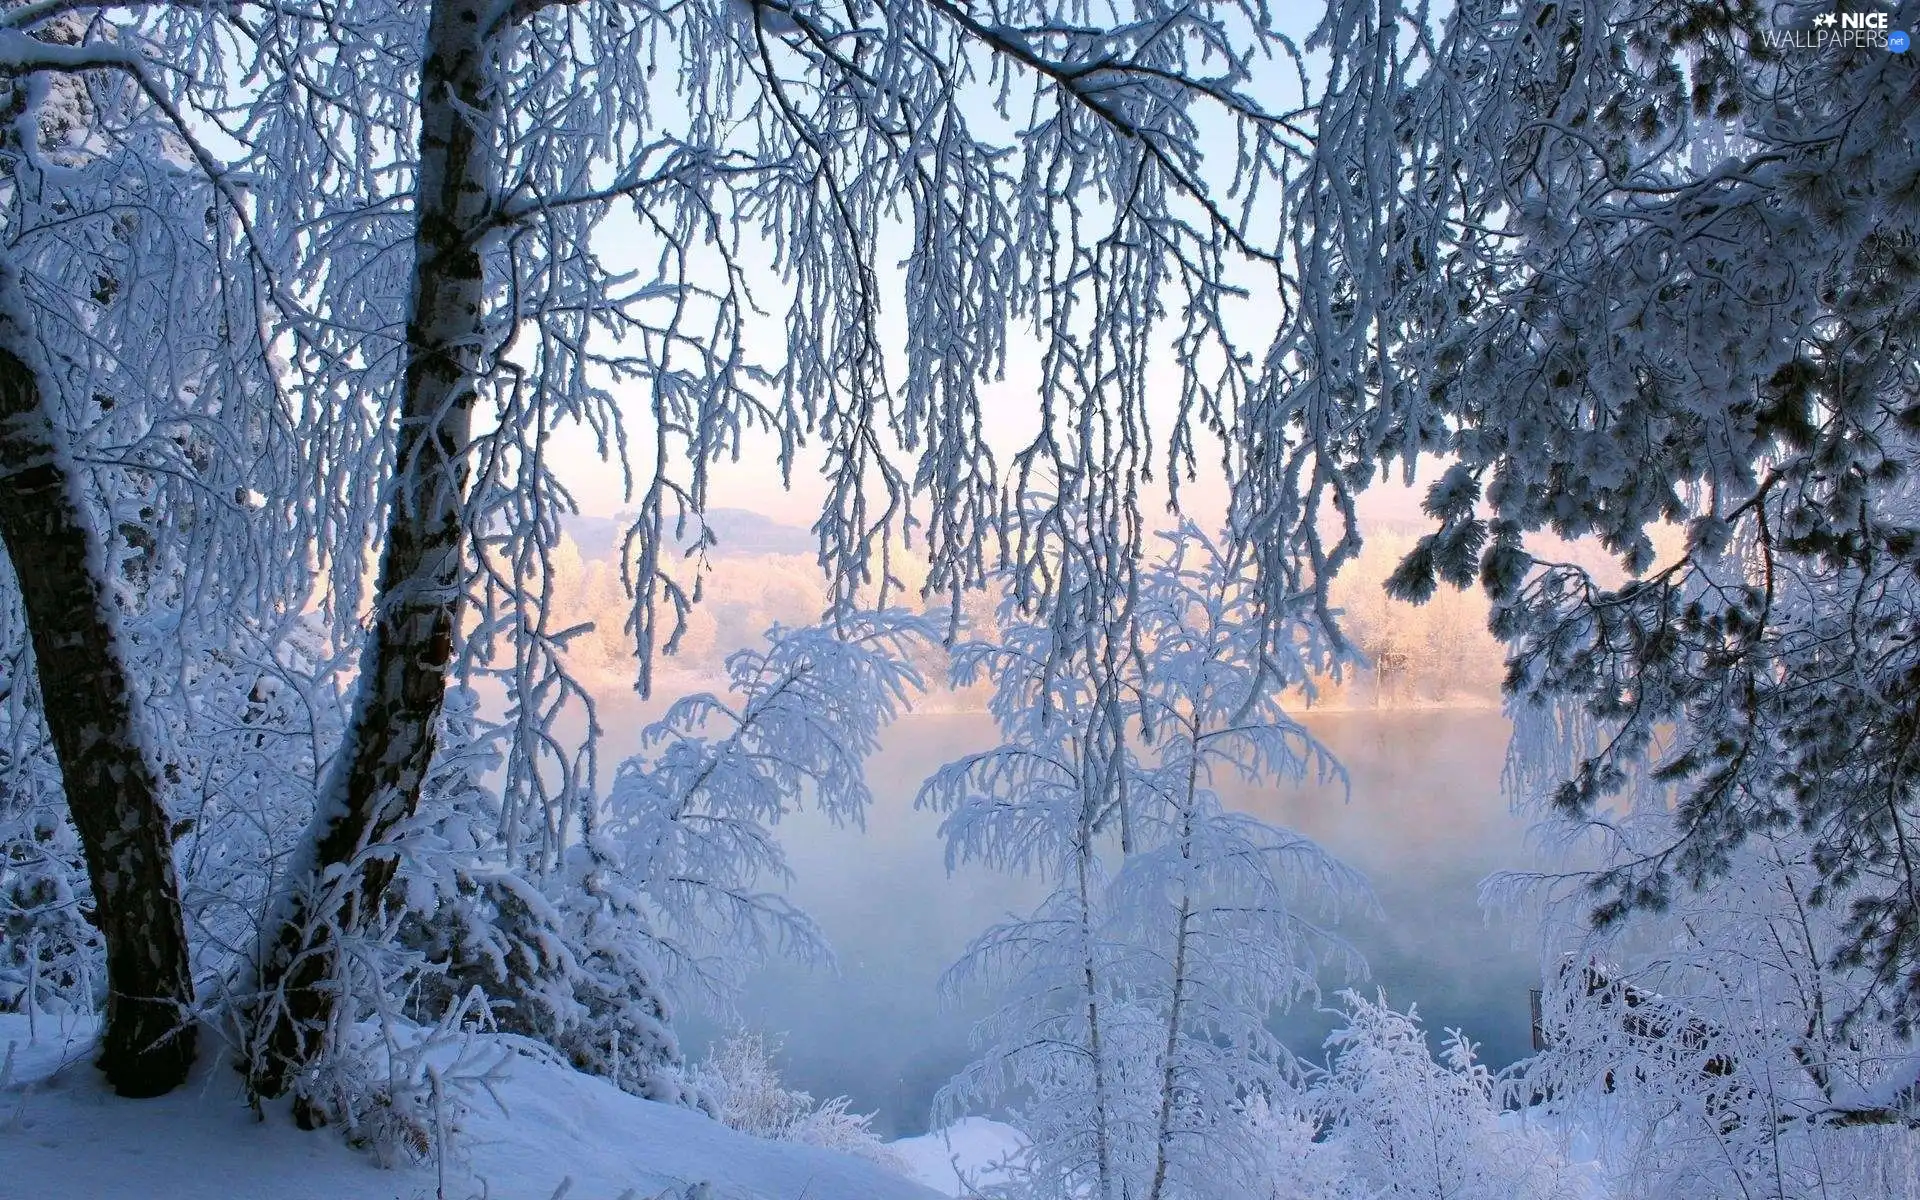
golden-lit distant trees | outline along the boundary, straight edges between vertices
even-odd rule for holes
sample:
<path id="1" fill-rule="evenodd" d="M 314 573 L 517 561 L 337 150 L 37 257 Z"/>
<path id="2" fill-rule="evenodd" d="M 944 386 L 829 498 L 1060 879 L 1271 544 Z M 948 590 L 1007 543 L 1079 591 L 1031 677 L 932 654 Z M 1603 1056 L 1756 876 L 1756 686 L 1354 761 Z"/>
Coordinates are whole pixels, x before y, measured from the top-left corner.
<path id="1" fill-rule="evenodd" d="M 692 608 L 672 654 L 660 663 L 661 671 L 700 674 L 718 673 L 731 652 L 758 643 L 765 630 L 775 622 L 793 626 L 816 623 L 826 605 L 824 584 L 816 561 L 804 554 L 718 556 L 706 562 L 700 602 Z M 593 627 L 568 641 L 568 668 L 583 673 L 599 685 L 625 677 L 629 682 L 636 669 L 632 637 L 627 627 L 633 603 L 622 581 L 619 563 L 612 557 L 586 558 L 572 539 L 563 535 L 552 556 L 559 626 L 589 624 Z M 695 570 L 691 561 L 669 567 L 691 586 Z"/>
<path id="2" fill-rule="evenodd" d="M 1318 682 L 1317 705 L 1335 707 L 1498 705 L 1504 661 L 1500 644 L 1486 631 L 1487 605 L 1481 593 L 1443 590 L 1420 606 L 1391 598 L 1382 582 L 1415 543 L 1414 535 L 1390 528 L 1370 533 L 1364 551 L 1344 569 L 1330 590 L 1351 641 L 1365 658 L 1365 664 Z M 802 553 L 721 554 L 707 561 L 701 601 L 691 610 L 674 654 L 658 664 L 661 671 L 698 676 L 718 673 L 730 653 L 755 644 L 773 622 L 797 626 L 818 620 L 828 602 L 816 559 Z M 552 556 L 563 625 L 592 624 L 568 643 L 568 665 L 604 688 L 630 682 L 634 667 L 631 635 L 626 628 L 631 606 L 614 557 L 585 557 L 572 539 L 564 537 Z M 965 596 L 960 624 L 973 638 L 995 636 L 997 597 L 985 591 Z M 915 604 L 927 573 L 924 559 L 908 550 L 894 558 L 894 576 L 899 589 L 889 600 Z M 926 700 L 937 708 L 977 707 L 986 693 L 946 695 L 937 688 Z M 918 665 L 933 679 L 945 673 L 930 661 L 942 650 L 930 645 L 919 651 L 930 659 Z M 681 567 L 691 586 L 692 561 Z"/>
<path id="3" fill-rule="evenodd" d="M 1479 592 L 1444 589 L 1419 606 L 1390 597 L 1382 587 L 1387 576 L 1414 546 L 1415 536 L 1390 529 L 1370 532 L 1362 551 L 1333 581 L 1329 595 L 1344 615 L 1344 633 L 1367 660 L 1359 670 L 1350 669 L 1338 680 L 1322 680 L 1319 703 L 1351 707 L 1410 705 L 1497 705 L 1504 666 L 1501 645 L 1487 632 L 1487 600 Z"/>

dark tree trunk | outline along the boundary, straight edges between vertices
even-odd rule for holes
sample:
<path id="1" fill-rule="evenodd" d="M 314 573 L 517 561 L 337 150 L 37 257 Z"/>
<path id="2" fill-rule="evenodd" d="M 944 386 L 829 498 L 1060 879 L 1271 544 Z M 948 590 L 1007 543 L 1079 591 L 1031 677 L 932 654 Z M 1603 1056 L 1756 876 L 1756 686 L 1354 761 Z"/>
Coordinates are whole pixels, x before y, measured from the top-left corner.
<path id="1" fill-rule="evenodd" d="M 159 1096 L 183 1082 L 194 1057 L 193 989 L 169 828 L 154 773 L 134 726 L 130 685 L 117 647 L 96 535 L 87 522 L 58 450 L 60 434 L 47 408 L 41 381 L 14 340 L 21 334 L 0 311 L 0 537 L 19 583 L 43 704 L 72 818 L 82 841 L 106 953 L 108 998 L 100 1064 L 118 1094 L 133 1097 Z M 0 294 L 0 307 L 15 298 Z"/>
<path id="2" fill-rule="evenodd" d="M 490 112 L 485 63 L 489 3 L 479 0 L 435 0 L 420 88 L 422 109 L 415 260 L 396 460 L 373 621 L 346 740 L 324 787 L 304 860 L 289 882 L 277 935 L 260 973 L 261 1005 L 251 1068 L 252 1085 L 260 1096 L 280 1095 L 321 1051 L 334 1008 L 339 935 L 354 933 L 381 895 L 395 868 L 392 858 L 367 856 L 361 876 L 338 875 L 331 893 L 322 888 L 330 869 L 353 862 L 414 811 L 433 753 L 462 599 L 461 576 L 466 535 L 463 508 L 476 381 L 482 355 L 484 285 L 479 245 L 491 213 L 492 131 L 475 128 L 470 115 Z"/>

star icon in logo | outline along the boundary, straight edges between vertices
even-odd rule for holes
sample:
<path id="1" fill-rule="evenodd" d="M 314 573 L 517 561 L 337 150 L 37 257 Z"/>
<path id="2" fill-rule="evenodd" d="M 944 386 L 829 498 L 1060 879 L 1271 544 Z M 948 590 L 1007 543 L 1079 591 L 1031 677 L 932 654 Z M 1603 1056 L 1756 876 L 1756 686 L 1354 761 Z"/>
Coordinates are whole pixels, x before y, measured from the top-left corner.
<path id="1" fill-rule="evenodd" d="M 1837 22 L 1837 15 L 1831 11 L 1814 16 L 1812 24 L 1817 28 L 1834 26 Z"/>

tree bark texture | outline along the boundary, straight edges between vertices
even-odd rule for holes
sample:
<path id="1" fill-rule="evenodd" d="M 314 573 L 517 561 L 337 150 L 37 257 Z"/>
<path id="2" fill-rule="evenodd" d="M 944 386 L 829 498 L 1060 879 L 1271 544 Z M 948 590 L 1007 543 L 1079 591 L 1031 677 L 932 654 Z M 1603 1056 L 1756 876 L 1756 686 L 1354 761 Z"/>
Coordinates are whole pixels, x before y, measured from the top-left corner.
<path id="1" fill-rule="evenodd" d="M 0 311 L 0 536 L 19 584 L 43 706 L 70 811 L 82 843 L 105 949 L 108 998 L 99 1064 L 117 1093 L 131 1097 L 159 1096 L 183 1082 L 195 1056 L 193 987 L 169 826 L 155 773 L 134 724 L 132 687 L 118 649 L 98 538 L 84 515 L 42 384 L 13 317 Z"/>
<path id="2" fill-rule="evenodd" d="M 279 1096 L 322 1051 L 337 999 L 340 936 L 357 930 L 393 875 L 394 859 L 365 853 L 414 812 L 433 753 L 463 596 L 461 581 L 466 539 L 463 514 L 475 389 L 482 362 L 484 282 L 480 244 L 491 216 L 493 131 L 473 123 L 494 106 L 487 92 L 488 5 L 480 0 L 435 0 L 421 82 L 420 156 L 416 188 L 417 230 L 398 438 L 380 574 L 350 727 L 324 787 L 303 863 L 290 878 L 279 931 L 260 973 L 262 1003 L 251 1071 L 257 1094 Z"/>

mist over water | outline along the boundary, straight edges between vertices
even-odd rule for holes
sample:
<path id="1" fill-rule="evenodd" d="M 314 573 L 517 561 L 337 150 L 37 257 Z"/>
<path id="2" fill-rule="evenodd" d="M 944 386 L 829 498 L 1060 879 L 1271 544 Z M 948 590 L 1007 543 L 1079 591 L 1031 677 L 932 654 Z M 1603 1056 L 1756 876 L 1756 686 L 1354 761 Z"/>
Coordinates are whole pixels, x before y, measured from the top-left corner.
<path id="1" fill-rule="evenodd" d="M 942 1002 L 937 981 L 973 936 L 994 922 L 1027 910 L 1043 893 L 1037 881 L 976 868 L 947 873 L 936 814 L 913 811 L 912 800 L 925 776 L 952 758 L 995 745 L 994 725 L 985 714 L 911 715 L 892 727 L 868 769 L 876 800 L 866 830 L 837 830 L 812 814 L 788 819 L 779 830 L 797 876 L 789 894 L 822 924 L 840 959 L 838 974 L 780 965 L 759 973 L 740 1001 L 745 1025 L 785 1038 L 781 1059 L 786 1082 L 821 1097 L 846 1094 L 890 1137 L 924 1132 L 934 1094 L 969 1058 L 968 1033 L 980 1009 Z M 1382 710 L 1315 714 L 1307 723 L 1348 768 L 1351 798 L 1336 785 L 1224 786 L 1228 804 L 1313 837 L 1369 877 L 1384 917 L 1349 919 L 1339 930 L 1369 959 L 1370 980 L 1322 979 L 1327 1005 L 1340 987 L 1382 988 L 1397 1007 L 1416 1001 L 1429 1033 L 1462 1026 L 1496 1067 L 1528 1053 L 1528 988 L 1537 984 L 1537 960 L 1506 921 L 1484 917 L 1476 898 L 1479 882 L 1492 871 L 1527 865 L 1523 821 L 1509 813 L 1498 786 L 1508 727 L 1498 713 L 1482 710 Z M 1279 1025 L 1293 1051 L 1316 1062 L 1333 1019 L 1308 1004 L 1284 1017 Z M 687 1051 L 697 1058 L 720 1030 L 710 1021 L 687 1019 L 681 1026 Z"/>

